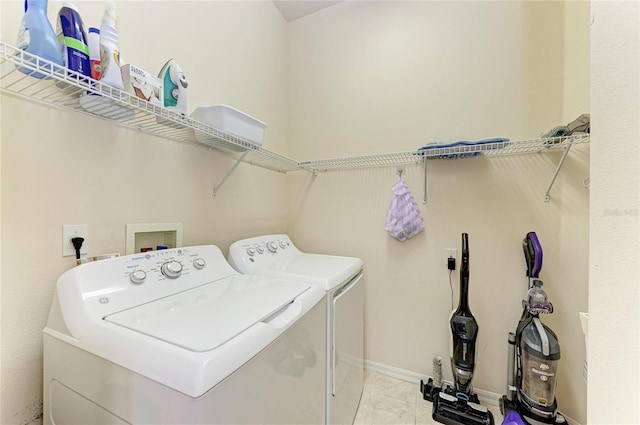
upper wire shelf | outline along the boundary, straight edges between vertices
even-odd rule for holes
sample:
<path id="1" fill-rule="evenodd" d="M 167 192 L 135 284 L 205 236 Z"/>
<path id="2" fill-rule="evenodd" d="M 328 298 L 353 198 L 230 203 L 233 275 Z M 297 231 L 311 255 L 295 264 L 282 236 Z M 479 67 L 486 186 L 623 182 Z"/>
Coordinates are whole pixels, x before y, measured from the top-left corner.
<path id="1" fill-rule="evenodd" d="M 88 78 L 80 74 L 0 41 L 0 89 L 49 104 L 109 119 L 122 125 L 177 141 L 195 143 L 221 151 L 237 160 L 280 172 L 303 170 L 312 171 L 307 166 L 242 139 L 170 110 L 154 104 L 100 82 Z"/>
<path id="2" fill-rule="evenodd" d="M 165 108 L 159 106 L 55 64 L 0 41 L 0 89 L 28 98 L 49 104 L 108 119 L 125 126 L 177 141 L 194 143 L 218 150 L 240 162 L 252 164 L 275 171 L 284 172 L 303 170 L 315 173 L 339 170 L 391 166 L 422 163 L 426 159 L 455 159 L 482 155 L 491 156 L 520 154 L 565 149 L 571 145 L 589 142 L 589 134 L 578 134 L 566 137 L 534 139 L 473 145 L 448 147 L 402 152 L 347 157 L 299 162 L 268 150 L 252 143 Z"/>

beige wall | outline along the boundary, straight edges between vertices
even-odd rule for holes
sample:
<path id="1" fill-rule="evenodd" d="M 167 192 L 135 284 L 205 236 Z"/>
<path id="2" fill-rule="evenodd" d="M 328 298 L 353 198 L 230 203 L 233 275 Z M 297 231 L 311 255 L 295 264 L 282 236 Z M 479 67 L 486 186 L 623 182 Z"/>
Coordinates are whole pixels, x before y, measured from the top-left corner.
<path id="1" fill-rule="evenodd" d="M 592 133 L 593 156 L 591 162 L 592 181 L 591 198 L 590 233 L 589 336 L 589 372 L 588 415 L 590 424 L 640 424 L 640 369 L 638 360 L 640 356 L 640 152 L 640 53 L 640 2 L 608 2 L 594 1 L 592 6 L 593 20 L 591 36 L 592 76 L 592 95 L 594 119 Z M 624 391 L 611 390 L 624 387 Z"/>
<path id="2" fill-rule="evenodd" d="M 233 240 L 261 233 L 286 231 L 287 221 L 285 175 L 246 165 L 239 167 L 213 200 L 210 193 L 234 162 L 216 153 L 194 145 L 176 143 L 113 125 L 107 121 L 34 103 L 2 92 L 2 247 L 11 247 L 2 251 L 2 353 L 1 424 L 28 423 L 39 413 L 42 396 L 42 332 L 57 277 L 75 263 L 71 257 L 61 258 L 61 225 L 88 223 L 90 253 L 125 252 L 125 224 L 152 222 L 183 222 L 185 245 L 216 243 L 225 251 Z M 174 56 L 189 78 L 189 111 L 202 104 L 228 104 L 268 123 L 264 145 L 277 151 L 284 150 L 286 113 L 282 94 L 285 89 L 285 22 L 271 2 L 139 2 L 117 1 L 120 48 L 127 61 L 156 74 L 167 60 Z M 1 2 L 3 36 L 13 44 L 22 14 L 23 1 Z M 106 1 L 77 3 L 86 25 L 99 25 Z M 49 17 L 52 22 L 62 2 L 49 2 Z"/>
<path id="3" fill-rule="evenodd" d="M 580 423 L 586 423 L 586 385 L 581 377 L 585 348 L 577 312 L 587 310 L 589 192 L 581 185 L 589 173 L 589 145 L 573 148 L 553 189 L 551 203 L 542 200 L 561 153 L 428 162 L 428 205 L 419 204 L 426 222 L 425 232 L 401 244 L 384 231 L 385 215 L 397 177 L 395 167 L 292 176 L 289 182 L 291 211 L 290 234 L 305 249 L 359 256 L 365 260 L 365 357 L 369 360 L 430 376 L 433 356 L 448 357 L 451 299 L 444 249 L 460 247 L 460 233 L 469 232 L 471 256 L 470 303 L 480 327 L 475 387 L 503 395 L 506 383 L 507 333 L 515 329 L 527 287 L 521 241 L 528 231 L 537 231 L 546 254 L 541 277 L 557 311 L 543 320 L 557 332 L 563 349 L 558 396 L 561 410 Z M 589 3 L 571 5 L 583 19 L 567 16 L 562 2 L 345 2 L 289 24 L 288 42 L 289 78 L 288 90 L 290 151 L 295 158 L 311 159 L 412 150 L 427 142 L 493 137 L 529 138 L 589 111 L 589 66 L 580 66 L 589 61 Z M 424 172 L 421 166 L 405 166 L 405 178 L 419 203 L 422 198 Z M 583 37 L 566 39 L 566 24 Z M 458 274 L 456 270 L 453 281 L 457 306 Z M 447 361 L 444 376 L 452 377 Z"/>
<path id="4" fill-rule="evenodd" d="M 361 256 L 366 262 L 366 358 L 419 373 L 430 374 L 432 356 L 447 354 L 449 335 L 446 325 L 451 300 L 443 249 L 459 248 L 461 231 L 471 234 L 471 307 L 481 327 L 476 387 L 503 394 L 506 364 L 506 334 L 515 327 L 526 286 L 520 241 L 527 231 L 537 230 L 546 253 L 542 276 L 557 312 L 544 320 L 558 333 L 564 350 L 558 395 L 563 412 L 586 424 L 586 387 L 581 377 L 584 348 L 577 312 L 587 310 L 589 195 L 581 183 L 589 174 L 589 146 L 574 147 L 553 189 L 551 204 L 541 201 L 560 154 L 429 162 L 428 205 L 421 205 L 427 231 L 408 242 L 397 243 L 384 233 L 384 218 L 396 177 L 395 167 L 323 174 L 294 173 L 288 176 L 242 165 L 212 201 L 210 191 L 232 165 L 230 160 L 195 146 L 178 144 L 114 126 L 104 120 L 63 112 L 3 94 L 1 162 L 2 241 L 2 348 L 0 423 L 28 423 L 41 401 L 41 334 L 56 278 L 73 263 L 60 255 L 61 224 L 88 223 L 92 253 L 123 251 L 125 223 L 182 221 L 185 228 L 184 244 L 217 243 L 224 251 L 232 240 L 255 234 L 286 231 L 306 250 Z M 190 110 L 201 104 L 228 103 L 268 123 L 264 146 L 300 160 L 416 149 L 425 142 L 497 136 L 528 138 L 589 110 L 588 81 L 588 2 L 347 2 L 286 25 L 270 2 L 226 2 L 124 2 L 118 2 L 121 49 L 126 60 L 154 73 L 171 57 L 176 57 L 190 80 Z M 0 2 L 2 36 L 13 43 L 21 15 L 21 1 Z M 78 2 L 87 25 L 98 25 L 105 2 Z M 420 202 L 423 177 L 421 167 L 406 166 L 407 182 Z M 72 127 L 92 138 L 65 136 Z M 50 2 L 51 21 L 62 2 Z M 169 193 L 178 200 L 163 201 Z M 457 297 L 457 271 L 453 282 Z"/>

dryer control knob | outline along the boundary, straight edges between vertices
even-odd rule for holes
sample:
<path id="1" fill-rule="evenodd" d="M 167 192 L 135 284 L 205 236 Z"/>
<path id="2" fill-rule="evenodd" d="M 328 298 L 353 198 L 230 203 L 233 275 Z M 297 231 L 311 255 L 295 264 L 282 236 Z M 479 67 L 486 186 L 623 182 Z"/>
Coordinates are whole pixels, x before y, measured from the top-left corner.
<path id="1" fill-rule="evenodd" d="M 137 269 L 130 273 L 129 277 L 131 282 L 135 284 L 139 284 L 143 282 L 146 279 L 147 275 L 145 271 Z"/>
<path id="2" fill-rule="evenodd" d="M 206 261 L 202 258 L 195 258 L 197 259 L 193 260 L 194 267 L 199 270 L 204 268 L 206 264 Z"/>
<path id="3" fill-rule="evenodd" d="M 276 242 L 271 241 L 266 244 L 267 248 L 270 252 L 275 253 L 277 250 L 278 246 L 276 243 Z"/>
<path id="4" fill-rule="evenodd" d="M 280 248 L 284 249 L 285 247 L 286 249 L 287 243 L 284 241 L 280 241 L 279 244 Z"/>
<path id="5" fill-rule="evenodd" d="M 256 246 L 256 249 L 255 247 L 257 253 L 259 254 L 263 254 L 264 250 L 264 247 L 263 247 L 259 245 L 260 246 Z"/>
<path id="6" fill-rule="evenodd" d="M 182 264 L 177 261 L 173 260 L 163 264 L 161 267 L 162 274 L 169 278 L 174 279 L 180 276 L 183 269 Z"/>

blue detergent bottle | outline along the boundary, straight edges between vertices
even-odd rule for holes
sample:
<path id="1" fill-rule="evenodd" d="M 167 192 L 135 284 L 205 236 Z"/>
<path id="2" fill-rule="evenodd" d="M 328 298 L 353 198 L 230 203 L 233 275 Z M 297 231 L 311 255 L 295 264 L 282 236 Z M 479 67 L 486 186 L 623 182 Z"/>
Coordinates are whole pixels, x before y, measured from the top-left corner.
<path id="1" fill-rule="evenodd" d="M 52 26 L 47 17 L 47 0 L 25 0 L 25 14 L 22 20 L 17 42 L 17 48 L 38 56 L 59 66 L 63 65 L 62 53 Z M 19 71 L 40 79 L 46 79 L 50 78 L 47 74 L 35 73 L 31 69 L 24 67 L 18 67 Z M 52 73 L 54 68 L 50 65 L 40 61 L 40 68 Z"/>
<path id="2" fill-rule="evenodd" d="M 77 8 L 74 4 L 65 1 L 58 14 L 58 18 L 56 28 L 56 33 L 62 52 L 64 65 L 70 70 L 77 72 L 84 76 L 90 77 L 91 73 L 88 40 L 84 25 Z"/>

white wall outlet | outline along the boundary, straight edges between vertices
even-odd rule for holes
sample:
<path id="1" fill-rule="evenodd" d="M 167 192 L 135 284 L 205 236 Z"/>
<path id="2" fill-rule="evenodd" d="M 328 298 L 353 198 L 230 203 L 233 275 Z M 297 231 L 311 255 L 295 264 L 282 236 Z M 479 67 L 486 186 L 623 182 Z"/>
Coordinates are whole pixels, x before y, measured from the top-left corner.
<path id="1" fill-rule="evenodd" d="M 81 248 L 80 253 L 83 254 L 88 254 L 88 225 L 84 224 L 85 225 L 63 225 L 62 246 L 63 257 L 68 256 L 75 256 L 75 249 L 70 239 L 77 237 L 85 238 Z"/>
<path id="2" fill-rule="evenodd" d="M 447 259 L 446 261 L 447 269 L 451 271 L 455 270 L 456 268 L 456 249 L 445 249 L 445 254 Z"/>
<path id="3" fill-rule="evenodd" d="M 446 258 L 448 259 L 451 258 L 456 259 L 456 249 L 445 249 Z"/>

